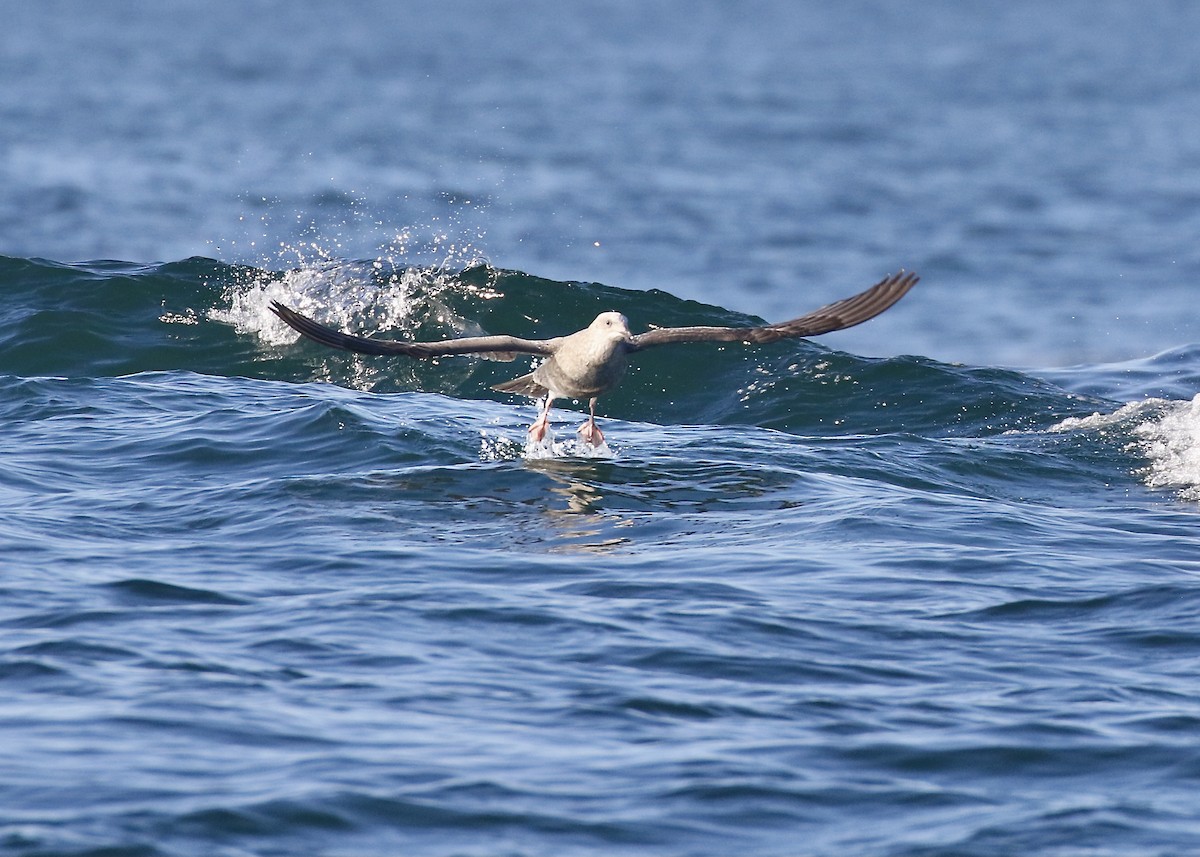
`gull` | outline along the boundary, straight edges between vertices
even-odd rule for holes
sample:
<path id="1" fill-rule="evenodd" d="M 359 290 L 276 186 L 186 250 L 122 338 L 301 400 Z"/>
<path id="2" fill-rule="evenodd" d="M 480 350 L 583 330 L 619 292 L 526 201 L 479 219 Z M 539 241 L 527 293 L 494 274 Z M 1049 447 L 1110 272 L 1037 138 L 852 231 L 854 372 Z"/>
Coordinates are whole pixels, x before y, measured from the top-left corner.
<path id="1" fill-rule="evenodd" d="M 595 448 L 604 443 L 604 436 L 594 420 L 597 398 L 617 385 L 626 370 L 629 355 L 653 347 L 683 343 L 724 342 L 760 345 L 786 339 L 812 336 L 852 327 L 879 315 L 900 300 L 919 281 L 919 276 L 901 270 L 862 292 L 824 306 L 789 321 L 753 327 L 692 326 L 688 327 L 658 327 L 639 334 L 631 333 L 626 316 L 616 311 L 601 312 L 588 327 L 569 335 L 540 340 L 525 339 L 507 335 L 493 335 L 424 342 L 373 339 L 345 334 L 323 325 L 274 300 L 271 311 L 302 336 L 329 347 L 370 355 L 400 355 L 423 359 L 466 354 L 477 354 L 510 361 L 519 353 L 545 356 L 545 360 L 528 374 L 492 387 L 495 391 L 519 394 L 544 400 L 539 416 L 527 431 L 531 440 L 540 443 L 547 434 L 552 403 L 557 399 L 588 400 L 590 417 L 578 430 L 579 439 Z"/>

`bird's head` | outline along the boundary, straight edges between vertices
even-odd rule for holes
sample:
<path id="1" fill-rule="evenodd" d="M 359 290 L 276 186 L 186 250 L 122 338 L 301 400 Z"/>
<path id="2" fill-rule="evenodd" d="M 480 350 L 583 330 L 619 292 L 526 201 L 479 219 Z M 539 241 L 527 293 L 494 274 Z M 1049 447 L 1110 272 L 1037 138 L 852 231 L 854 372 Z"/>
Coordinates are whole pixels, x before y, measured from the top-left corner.
<path id="1" fill-rule="evenodd" d="M 628 340 L 631 336 L 626 317 L 621 313 L 614 311 L 606 311 L 597 316 L 588 329 L 607 335 L 606 338 L 623 341 Z"/>

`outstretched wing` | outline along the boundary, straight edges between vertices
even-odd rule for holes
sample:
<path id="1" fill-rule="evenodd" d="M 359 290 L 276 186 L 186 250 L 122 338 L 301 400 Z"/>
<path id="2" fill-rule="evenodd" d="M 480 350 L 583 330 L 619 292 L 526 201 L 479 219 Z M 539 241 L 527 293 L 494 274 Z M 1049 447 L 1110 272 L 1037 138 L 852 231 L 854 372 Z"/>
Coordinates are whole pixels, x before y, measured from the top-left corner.
<path id="1" fill-rule="evenodd" d="M 468 354 L 485 354 L 513 359 L 512 353 L 552 354 L 559 340 L 527 340 L 505 335 L 463 338 L 432 342 L 414 342 L 398 340 L 378 340 L 344 334 L 323 325 L 277 302 L 272 302 L 271 309 L 279 318 L 306 338 L 330 347 L 364 354 L 383 355 L 400 355 L 422 358 Z"/>
<path id="2" fill-rule="evenodd" d="M 916 274 L 902 272 L 891 275 L 865 291 L 825 306 L 792 320 L 766 326 L 742 328 L 724 327 L 687 327 L 654 329 L 631 337 L 631 351 L 667 344 L 711 341 L 762 344 L 788 338 L 811 336 L 847 328 L 864 322 L 887 310 L 904 296 L 920 280 Z"/>

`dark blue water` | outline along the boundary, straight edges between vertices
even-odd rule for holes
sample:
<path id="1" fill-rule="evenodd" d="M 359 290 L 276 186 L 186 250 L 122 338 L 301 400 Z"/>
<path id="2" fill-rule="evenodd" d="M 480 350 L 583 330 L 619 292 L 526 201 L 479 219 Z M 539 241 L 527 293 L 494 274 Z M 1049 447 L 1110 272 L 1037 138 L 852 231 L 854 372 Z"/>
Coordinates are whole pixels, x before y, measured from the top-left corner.
<path id="1" fill-rule="evenodd" d="M 1198 7 L 1183 3 L 699 3 L 613 4 L 108 2 L 51 2 L 2 4 L 0 129 L 0 853 L 16 855 L 1176 855 L 1200 852 L 1200 552 L 1200 68 Z M 432 363 L 357 357 L 298 342 L 267 310 L 278 299 L 339 328 L 378 336 L 559 335 L 617 308 L 635 327 L 779 320 L 859 290 L 902 266 L 924 279 L 894 310 L 852 331 L 756 349 L 704 345 L 646 352 L 600 409 L 610 451 L 582 458 L 571 442 L 580 404 L 555 411 L 559 456 L 531 459 L 522 443 L 535 406 L 489 390 L 530 365 L 451 358 Z"/>

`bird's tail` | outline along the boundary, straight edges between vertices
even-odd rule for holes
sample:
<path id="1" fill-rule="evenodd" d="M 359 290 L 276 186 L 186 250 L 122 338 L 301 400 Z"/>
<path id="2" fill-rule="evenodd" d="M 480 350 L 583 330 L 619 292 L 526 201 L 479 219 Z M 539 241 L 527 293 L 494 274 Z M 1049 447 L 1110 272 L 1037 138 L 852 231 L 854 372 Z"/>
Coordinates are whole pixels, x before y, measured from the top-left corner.
<path id="1" fill-rule="evenodd" d="M 500 392 L 513 393 L 538 398 L 544 398 L 550 392 L 543 386 L 535 381 L 532 372 L 507 382 L 495 385 L 491 389 Z"/>

